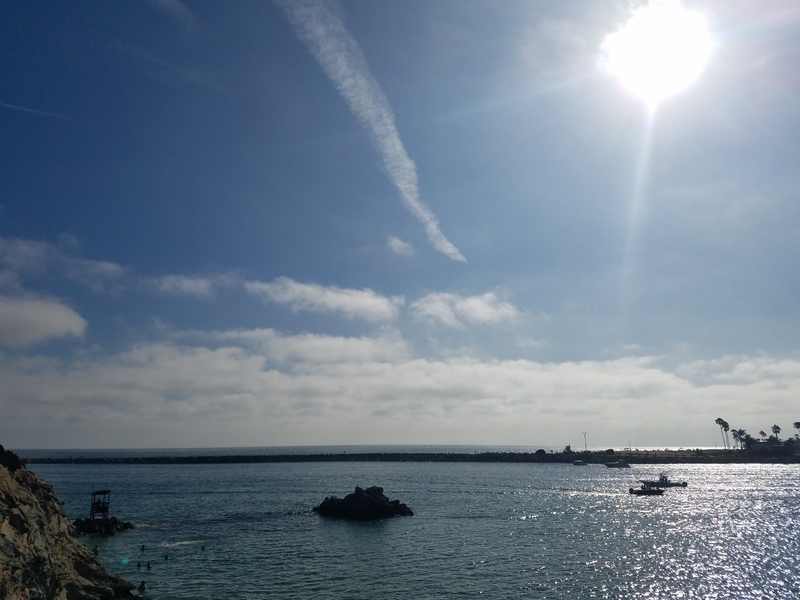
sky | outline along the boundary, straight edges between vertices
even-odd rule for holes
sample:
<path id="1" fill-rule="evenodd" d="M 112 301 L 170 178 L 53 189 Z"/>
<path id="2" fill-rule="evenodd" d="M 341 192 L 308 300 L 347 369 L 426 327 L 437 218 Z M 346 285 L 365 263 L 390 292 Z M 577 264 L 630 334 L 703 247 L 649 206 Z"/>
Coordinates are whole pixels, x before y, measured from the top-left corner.
<path id="1" fill-rule="evenodd" d="M 609 37 L 651 4 L 627 1 L 291 0 L 137 0 L 114 2 L 32 0 L 0 4 L 0 437 L 7 448 L 181 448 L 358 444 L 495 445 L 589 448 L 722 446 L 716 417 L 755 436 L 778 423 L 787 438 L 800 418 L 800 74 L 800 7 L 795 0 L 701 0 L 683 3 L 707 28 L 710 51 L 693 83 L 656 103 L 632 92 L 609 66 Z"/>

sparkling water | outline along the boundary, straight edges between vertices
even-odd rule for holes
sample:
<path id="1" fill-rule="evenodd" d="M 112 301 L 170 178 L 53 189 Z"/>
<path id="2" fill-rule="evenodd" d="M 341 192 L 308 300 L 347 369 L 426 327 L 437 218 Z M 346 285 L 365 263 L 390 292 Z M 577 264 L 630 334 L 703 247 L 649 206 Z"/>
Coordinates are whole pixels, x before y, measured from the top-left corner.
<path id="1" fill-rule="evenodd" d="M 609 469 L 601 465 L 448 463 L 357 463 L 352 462 L 195 465 L 30 465 L 30 469 L 54 487 L 70 517 L 86 516 L 91 489 L 111 489 L 111 513 L 136 525 L 135 529 L 106 538 L 81 537 L 86 546 L 100 545 L 102 565 L 133 583 L 147 582 L 146 597 L 157 599 L 266 599 L 545 598 L 550 599 L 615 598 L 779 599 L 800 598 L 800 468 L 796 465 L 635 465 L 630 469 Z M 310 509 L 329 495 L 345 496 L 356 486 L 380 485 L 388 497 L 406 503 L 416 514 L 367 524 L 322 519 Z M 640 497 L 627 493 L 639 478 L 656 478 L 660 469 L 690 485 L 666 490 L 662 496 Z"/>

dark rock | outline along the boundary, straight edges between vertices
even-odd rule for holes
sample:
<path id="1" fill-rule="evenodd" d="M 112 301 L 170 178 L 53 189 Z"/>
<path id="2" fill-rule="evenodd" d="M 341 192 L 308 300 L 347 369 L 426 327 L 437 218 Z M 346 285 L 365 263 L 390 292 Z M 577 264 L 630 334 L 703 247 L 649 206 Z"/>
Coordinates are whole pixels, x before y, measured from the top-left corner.
<path id="1" fill-rule="evenodd" d="M 118 532 L 125 531 L 134 528 L 132 523 L 119 520 L 117 517 L 113 516 L 107 519 L 74 519 L 73 524 L 76 536 L 89 534 L 98 535 L 113 535 Z"/>
<path id="2" fill-rule="evenodd" d="M 1 444 L 0 446 L 0 465 L 8 469 L 9 472 L 13 473 L 23 466 L 21 459 L 12 451 L 5 450 Z"/>
<path id="3" fill-rule="evenodd" d="M 324 516 L 363 521 L 368 521 L 397 516 L 411 516 L 414 514 L 409 507 L 397 500 L 389 500 L 383 493 L 383 487 L 371 486 L 365 490 L 357 485 L 354 492 L 341 499 L 335 496 L 328 497 L 318 506 L 312 509 Z"/>

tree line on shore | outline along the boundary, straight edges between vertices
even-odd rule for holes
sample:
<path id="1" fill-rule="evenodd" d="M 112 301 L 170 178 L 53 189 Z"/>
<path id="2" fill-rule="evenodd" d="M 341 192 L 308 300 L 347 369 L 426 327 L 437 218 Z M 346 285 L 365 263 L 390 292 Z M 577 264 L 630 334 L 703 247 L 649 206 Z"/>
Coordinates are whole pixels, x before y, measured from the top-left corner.
<path id="1" fill-rule="evenodd" d="M 774 452 L 780 450 L 791 452 L 800 449 L 800 421 L 794 422 L 793 426 L 798 432 L 792 437 L 782 441 L 779 436 L 782 430 L 780 426 L 774 423 L 771 428 L 772 435 L 768 435 L 764 430 L 758 432 L 759 438 L 754 437 L 744 429 L 731 428 L 730 424 L 723 418 L 717 418 L 714 423 L 719 426 L 724 448 L 751 451 L 757 450 Z"/>

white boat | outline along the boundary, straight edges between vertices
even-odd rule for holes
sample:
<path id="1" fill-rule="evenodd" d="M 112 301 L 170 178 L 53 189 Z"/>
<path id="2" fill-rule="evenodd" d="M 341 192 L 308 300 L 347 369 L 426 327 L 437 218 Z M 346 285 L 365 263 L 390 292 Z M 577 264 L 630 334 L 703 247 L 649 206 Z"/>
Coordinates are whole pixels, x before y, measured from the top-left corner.
<path id="1" fill-rule="evenodd" d="M 605 466 L 609 468 L 630 468 L 631 466 L 627 462 L 620 460 L 617 461 L 608 463 L 605 463 Z"/>
<path id="2" fill-rule="evenodd" d="M 677 482 L 671 481 L 665 473 L 660 473 L 658 480 L 639 480 L 645 487 L 656 488 L 681 487 L 687 487 L 687 482 Z"/>

